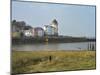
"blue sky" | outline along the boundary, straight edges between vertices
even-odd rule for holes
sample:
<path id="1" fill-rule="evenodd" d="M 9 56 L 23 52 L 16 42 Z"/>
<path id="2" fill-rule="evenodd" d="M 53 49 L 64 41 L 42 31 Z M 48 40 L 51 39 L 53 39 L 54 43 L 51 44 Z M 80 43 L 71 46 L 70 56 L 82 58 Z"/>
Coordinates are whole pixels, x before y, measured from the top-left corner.
<path id="1" fill-rule="evenodd" d="M 62 35 L 73 36 L 82 37 L 80 36 L 85 37 L 95 37 L 95 6 L 81 6 L 77 5 L 59 4 L 43 3 L 29 2 L 23 2 L 13 1 L 12 4 L 12 20 L 14 19 L 18 21 L 25 21 L 25 22 L 33 27 L 43 27 L 45 25 L 49 25 L 51 23 L 53 19 L 56 19 L 58 22 L 59 34 Z"/>

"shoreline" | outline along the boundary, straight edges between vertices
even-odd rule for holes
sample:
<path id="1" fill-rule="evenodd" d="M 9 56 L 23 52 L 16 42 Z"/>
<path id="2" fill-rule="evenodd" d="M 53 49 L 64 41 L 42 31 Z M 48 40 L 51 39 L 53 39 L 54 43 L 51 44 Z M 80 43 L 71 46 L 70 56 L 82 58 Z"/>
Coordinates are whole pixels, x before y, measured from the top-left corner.
<path id="1" fill-rule="evenodd" d="M 61 51 L 12 51 L 12 73 L 15 74 L 19 74 L 36 73 L 49 72 L 56 71 L 54 72 L 60 71 L 64 71 L 79 70 L 79 69 L 82 70 L 87 70 L 96 69 L 96 51 L 63 51 L 59 50 Z"/>
<path id="2" fill-rule="evenodd" d="M 12 52 L 16 51 L 15 52 L 19 51 L 20 52 L 78 52 L 91 51 L 97 51 L 95 50 L 11 50 Z"/>
<path id="3" fill-rule="evenodd" d="M 91 39 L 78 37 L 49 37 L 51 38 L 39 37 L 34 38 L 32 37 L 27 37 L 23 38 L 12 38 L 12 44 L 31 44 L 34 43 L 34 44 L 38 43 L 36 44 L 41 43 L 41 44 L 44 43 L 68 43 L 81 42 L 96 42 L 96 39 Z M 48 39 L 48 41 L 45 40 Z"/>

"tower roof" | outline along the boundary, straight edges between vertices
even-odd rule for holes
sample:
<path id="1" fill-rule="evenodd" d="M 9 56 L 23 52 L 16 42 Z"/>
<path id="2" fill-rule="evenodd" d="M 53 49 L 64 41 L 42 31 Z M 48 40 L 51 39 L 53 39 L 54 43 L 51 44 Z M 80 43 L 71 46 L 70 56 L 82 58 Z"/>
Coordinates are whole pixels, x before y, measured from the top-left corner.
<path id="1" fill-rule="evenodd" d="M 56 19 L 55 19 L 51 22 L 54 24 L 58 25 L 58 23 Z"/>

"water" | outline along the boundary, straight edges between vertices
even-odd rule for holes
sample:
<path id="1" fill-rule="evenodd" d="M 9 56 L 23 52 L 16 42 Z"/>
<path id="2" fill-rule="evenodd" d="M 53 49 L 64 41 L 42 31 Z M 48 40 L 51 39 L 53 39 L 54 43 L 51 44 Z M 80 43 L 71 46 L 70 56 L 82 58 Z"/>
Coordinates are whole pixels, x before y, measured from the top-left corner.
<path id="1" fill-rule="evenodd" d="M 94 50 L 95 48 L 95 42 L 79 42 L 77 43 L 51 43 L 47 44 L 49 43 L 39 44 L 26 44 L 16 45 L 12 45 L 12 49 L 14 50 L 21 51 L 33 51 L 37 50 L 35 51 L 42 50 L 87 50 L 90 44 L 94 45 Z"/>

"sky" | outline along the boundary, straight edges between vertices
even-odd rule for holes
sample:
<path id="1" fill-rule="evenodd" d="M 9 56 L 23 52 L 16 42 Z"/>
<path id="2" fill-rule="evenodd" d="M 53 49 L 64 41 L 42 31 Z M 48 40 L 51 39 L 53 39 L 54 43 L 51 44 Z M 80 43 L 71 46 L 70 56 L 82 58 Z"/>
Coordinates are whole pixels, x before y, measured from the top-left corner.
<path id="1" fill-rule="evenodd" d="M 77 5 L 62 4 L 46 3 L 30 2 L 13 1 L 12 2 L 12 20 L 14 20 L 14 19 L 18 21 L 25 21 L 26 23 L 27 24 L 32 26 L 33 27 L 44 27 L 44 25 L 48 25 L 53 21 L 51 20 L 56 19 L 58 22 L 58 29 L 59 31 L 58 30 L 59 35 L 73 36 L 76 37 L 95 37 L 95 28 L 96 24 L 95 17 L 95 12 L 96 14 L 95 9 L 96 9 L 95 6 L 91 6 Z"/>

